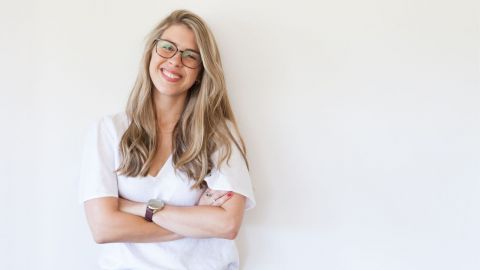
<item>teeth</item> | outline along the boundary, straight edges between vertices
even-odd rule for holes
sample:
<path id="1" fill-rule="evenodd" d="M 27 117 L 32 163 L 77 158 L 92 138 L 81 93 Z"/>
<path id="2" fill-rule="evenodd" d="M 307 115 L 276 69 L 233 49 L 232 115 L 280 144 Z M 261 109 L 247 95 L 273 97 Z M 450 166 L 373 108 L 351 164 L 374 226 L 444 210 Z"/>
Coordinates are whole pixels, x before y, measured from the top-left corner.
<path id="1" fill-rule="evenodd" d="M 167 71 L 167 70 L 164 69 L 162 70 L 163 74 L 164 74 L 168 77 L 174 79 L 180 78 L 180 76 L 174 74 Z"/>

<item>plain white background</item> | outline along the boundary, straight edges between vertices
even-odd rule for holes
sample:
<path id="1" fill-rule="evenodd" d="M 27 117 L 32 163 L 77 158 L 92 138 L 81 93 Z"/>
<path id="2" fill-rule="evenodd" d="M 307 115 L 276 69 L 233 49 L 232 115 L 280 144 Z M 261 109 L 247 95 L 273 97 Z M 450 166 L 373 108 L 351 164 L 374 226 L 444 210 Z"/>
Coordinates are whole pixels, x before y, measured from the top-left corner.
<path id="1" fill-rule="evenodd" d="M 81 206 L 76 202 L 80 155 L 86 127 L 100 117 L 123 109 L 136 75 L 145 36 L 156 23 L 175 8 L 187 8 L 197 13 L 207 21 L 214 33 L 221 51 L 230 97 L 247 145 L 258 206 L 246 214 L 242 231 L 237 240 L 244 269 L 412 270 L 421 269 L 480 269 L 480 91 L 480 25 L 478 0 L 411 0 L 269 1 L 53 1 L 1 1 L 0 8 L 0 121 L 1 125 L 0 190 L 0 269 L 95 269 L 98 247 L 91 238 Z"/>

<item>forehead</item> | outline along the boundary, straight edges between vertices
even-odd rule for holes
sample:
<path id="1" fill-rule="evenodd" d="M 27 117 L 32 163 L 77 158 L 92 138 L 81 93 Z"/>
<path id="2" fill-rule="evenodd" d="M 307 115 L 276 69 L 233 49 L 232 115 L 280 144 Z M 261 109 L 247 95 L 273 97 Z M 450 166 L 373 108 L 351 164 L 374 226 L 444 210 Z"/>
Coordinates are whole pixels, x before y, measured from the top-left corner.
<path id="1" fill-rule="evenodd" d="M 173 42 L 177 45 L 180 50 L 191 49 L 198 51 L 198 47 L 196 41 L 195 36 L 192 30 L 191 30 L 186 26 L 182 24 L 175 24 L 167 28 L 163 33 L 160 38 L 169 40 Z"/>

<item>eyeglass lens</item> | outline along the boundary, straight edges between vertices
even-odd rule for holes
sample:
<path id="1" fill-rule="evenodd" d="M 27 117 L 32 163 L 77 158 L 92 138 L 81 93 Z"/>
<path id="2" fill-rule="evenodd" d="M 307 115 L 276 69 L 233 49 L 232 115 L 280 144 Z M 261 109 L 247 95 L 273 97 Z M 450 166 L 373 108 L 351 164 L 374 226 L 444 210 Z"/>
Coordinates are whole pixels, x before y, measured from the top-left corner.
<path id="1" fill-rule="evenodd" d="M 158 41 L 157 39 L 156 50 L 157 54 L 158 54 L 162 57 L 167 58 L 171 58 L 177 53 L 178 49 L 174 44 L 168 41 L 159 39 Z M 201 59 L 200 55 L 196 52 L 190 50 L 186 50 L 182 52 L 181 53 L 181 58 L 182 64 L 186 66 L 191 68 L 195 68 L 199 66 L 201 63 Z"/>

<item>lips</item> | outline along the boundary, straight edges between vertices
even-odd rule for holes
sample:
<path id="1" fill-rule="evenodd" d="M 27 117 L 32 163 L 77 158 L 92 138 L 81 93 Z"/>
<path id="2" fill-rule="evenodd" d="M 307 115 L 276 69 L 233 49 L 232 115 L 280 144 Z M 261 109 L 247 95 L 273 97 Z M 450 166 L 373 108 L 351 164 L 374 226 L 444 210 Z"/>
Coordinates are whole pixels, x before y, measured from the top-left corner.
<path id="1" fill-rule="evenodd" d="M 160 70 L 163 78 L 168 81 L 171 82 L 178 82 L 182 77 L 181 75 L 173 71 L 165 69 L 166 68 L 161 68 Z"/>

